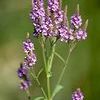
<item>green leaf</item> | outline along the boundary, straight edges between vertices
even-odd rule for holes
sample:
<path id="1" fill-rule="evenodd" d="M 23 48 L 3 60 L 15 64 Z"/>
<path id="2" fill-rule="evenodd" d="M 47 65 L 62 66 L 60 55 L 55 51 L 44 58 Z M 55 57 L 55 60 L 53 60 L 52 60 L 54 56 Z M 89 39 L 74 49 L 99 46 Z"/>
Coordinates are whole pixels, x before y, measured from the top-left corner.
<path id="1" fill-rule="evenodd" d="M 37 97 L 33 100 L 44 100 L 44 97 Z"/>
<path id="2" fill-rule="evenodd" d="M 63 86 L 61 85 L 57 85 L 53 92 L 52 97 L 52 98 L 56 97 L 54 96 L 63 89 Z"/>

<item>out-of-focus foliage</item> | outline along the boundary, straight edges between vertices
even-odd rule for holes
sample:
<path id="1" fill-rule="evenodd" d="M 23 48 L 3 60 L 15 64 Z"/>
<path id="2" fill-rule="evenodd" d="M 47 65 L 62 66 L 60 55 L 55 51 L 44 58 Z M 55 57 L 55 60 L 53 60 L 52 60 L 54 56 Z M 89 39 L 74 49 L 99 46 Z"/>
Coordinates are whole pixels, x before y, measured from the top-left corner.
<path id="1" fill-rule="evenodd" d="M 67 70 L 62 83 L 63 84 L 65 88 L 64 89 L 58 97 L 59 98 L 55 98 L 55 100 L 71 100 L 71 94 L 73 90 L 76 90 L 76 88 L 80 87 L 84 93 L 85 97 L 85 100 L 99 100 L 100 90 L 100 38 L 100 20 L 99 22 L 100 16 L 100 0 L 62 0 L 63 2 L 63 8 L 66 3 L 68 6 L 68 12 L 70 16 L 74 11 L 77 4 L 78 2 L 80 5 L 80 12 L 82 15 L 84 19 L 89 19 L 88 36 L 87 40 L 80 42 L 77 47 L 72 54 L 68 69 Z M 0 0 L 0 100 L 26 100 L 26 97 L 24 92 L 20 91 L 19 87 L 18 86 L 19 81 L 17 77 L 16 71 L 19 66 L 20 61 L 22 61 L 24 56 L 23 54 L 22 47 L 22 42 L 26 36 L 26 32 L 27 32 L 33 33 L 33 29 L 32 24 L 29 18 L 29 14 L 31 7 L 31 0 Z M 54 73 L 52 73 L 54 77 L 52 80 L 52 87 L 54 87 L 60 71 L 62 68 L 62 64 L 58 58 L 57 57 L 54 63 L 53 72 Z M 43 66 L 42 62 L 41 49 L 39 43 L 37 39 L 33 38 L 32 34 L 31 35 L 35 44 L 36 49 L 36 53 L 38 57 L 38 61 L 36 67 L 38 66 L 39 67 Z M 67 44 L 59 42 L 57 46 L 57 52 L 64 56 L 65 58 L 67 54 L 65 50 L 66 50 L 66 45 Z M 36 97 L 36 96 L 40 95 L 40 92 L 38 88 L 34 82 L 33 83 L 32 90 L 32 95 Z M 44 85 L 45 80 L 42 74 L 42 84 Z"/>

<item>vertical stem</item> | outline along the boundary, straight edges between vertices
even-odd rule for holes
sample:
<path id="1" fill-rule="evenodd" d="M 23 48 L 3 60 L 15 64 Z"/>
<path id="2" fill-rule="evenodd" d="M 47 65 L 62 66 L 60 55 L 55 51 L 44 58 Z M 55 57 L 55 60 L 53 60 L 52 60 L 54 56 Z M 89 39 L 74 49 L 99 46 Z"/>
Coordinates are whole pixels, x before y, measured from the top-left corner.
<path id="1" fill-rule="evenodd" d="M 47 90 L 48 98 L 47 96 L 48 100 L 52 100 L 51 97 L 51 93 L 50 80 L 51 75 L 49 74 L 51 74 L 51 70 L 54 56 L 55 52 L 55 44 L 53 44 L 51 46 L 51 51 L 50 55 L 48 59 L 46 59 L 46 54 L 45 45 L 45 41 L 43 37 L 42 44 L 42 52 L 43 50 L 42 54 L 43 52 L 43 57 L 44 61 L 45 69 L 47 80 Z M 54 43 L 56 41 L 52 42 Z"/>
<path id="2" fill-rule="evenodd" d="M 47 83 L 48 95 L 48 100 L 51 100 L 51 95 L 50 82 L 50 78 L 51 77 L 47 76 Z"/>
<path id="3" fill-rule="evenodd" d="M 49 74 L 51 74 L 51 70 L 54 56 L 55 52 L 55 44 L 53 44 L 52 47 L 51 53 L 48 60 L 47 65 L 48 70 L 47 75 L 47 83 L 48 95 L 48 100 L 52 100 L 51 97 L 51 93 L 50 80 L 51 75 Z"/>
<path id="4" fill-rule="evenodd" d="M 48 71 L 51 72 L 52 65 L 55 52 L 55 47 L 56 45 L 54 43 L 51 49 L 53 50 L 51 50 L 51 54 L 48 60 Z"/>
<path id="5" fill-rule="evenodd" d="M 44 63 L 45 71 L 47 75 L 47 69 L 46 64 L 47 66 L 46 61 L 46 53 L 45 46 L 45 42 L 46 41 L 42 40 L 42 46 L 41 44 L 42 48 L 42 51 Z M 44 37 L 43 36 L 43 38 L 44 38 Z"/>
<path id="6" fill-rule="evenodd" d="M 48 96 L 48 98 L 47 96 L 48 100 L 50 100 L 50 91 L 51 93 L 50 88 L 50 77 L 48 71 L 48 66 L 49 58 L 47 61 L 46 59 L 45 46 L 45 42 L 46 41 L 42 40 L 42 50 L 44 63 L 45 69 L 47 80 L 47 90 L 48 94 L 47 92 Z M 44 37 L 43 36 L 43 38 L 44 38 Z"/>

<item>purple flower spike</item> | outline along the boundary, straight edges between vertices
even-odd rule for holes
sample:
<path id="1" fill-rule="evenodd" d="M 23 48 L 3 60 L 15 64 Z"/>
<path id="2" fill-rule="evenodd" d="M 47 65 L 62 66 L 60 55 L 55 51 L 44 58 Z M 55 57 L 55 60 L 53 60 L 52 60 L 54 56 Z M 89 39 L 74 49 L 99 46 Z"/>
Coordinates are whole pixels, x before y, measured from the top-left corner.
<path id="1" fill-rule="evenodd" d="M 76 33 L 76 39 L 79 40 L 85 40 L 87 36 L 87 34 L 85 30 L 79 29 Z"/>
<path id="2" fill-rule="evenodd" d="M 23 48 L 26 56 L 23 62 L 22 64 L 21 62 L 20 69 L 19 67 L 17 71 L 18 77 L 19 77 L 21 81 L 20 87 L 23 91 L 24 90 L 28 89 L 31 84 L 30 85 L 29 74 L 29 67 L 32 67 L 36 62 L 36 57 L 33 51 L 34 49 L 34 45 L 31 41 L 29 37 L 29 33 L 27 33 L 26 41 L 23 42 Z"/>
<path id="3" fill-rule="evenodd" d="M 28 70 L 25 64 L 21 64 L 20 67 L 17 72 L 18 74 L 18 76 L 21 80 L 20 88 L 23 90 L 24 90 L 28 89 L 31 84 L 30 83 L 28 74 Z"/>
<path id="4" fill-rule="evenodd" d="M 26 90 L 30 87 L 28 86 L 31 86 L 31 84 L 29 80 L 24 80 L 26 81 L 22 81 L 20 84 L 20 89 L 22 90 Z"/>
<path id="5" fill-rule="evenodd" d="M 71 16 L 71 26 L 76 28 L 77 30 L 82 24 L 82 19 L 80 15 L 74 14 L 75 15 Z"/>
<path id="6" fill-rule="evenodd" d="M 41 23 L 44 22 L 45 18 L 45 13 L 43 5 L 44 6 L 43 0 L 32 0 L 32 10 L 30 14 L 30 17 L 34 26 L 35 26 L 35 30 L 34 35 L 36 36 L 40 35 L 38 34 L 42 32 L 41 26 Z"/>
<path id="7" fill-rule="evenodd" d="M 34 45 L 31 41 L 29 37 L 29 34 L 27 34 L 27 38 L 26 41 L 23 42 L 23 47 L 24 51 L 26 54 L 26 56 L 24 60 L 24 65 L 28 68 L 33 66 L 36 62 L 36 57 L 33 50 L 34 50 Z"/>
<path id="8" fill-rule="evenodd" d="M 25 53 L 29 53 L 29 52 L 34 50 L 34 44 L 30 41 L 32 40 L 28 39 L 27 40 L 23 42 L 23 48 Z"/>
<path id="9" fill-rule="evenodd" d="M 72 100 L 83 100 L 84 98 L 83 94 L 80 89 L 79 87 L 75 92 L 73 92 L 72 96 Z"/>
<path id="10" fill-rule="evenodd" d="M 51 12 L 53 12 L 58 11 L 59 7 L 59 0 L 48 0 L 48 7 Z"/>
<path id="11" fill-rule="evenodd" d="M 28 67 L 32 67 L 36 62 L 36 57 L 34 53 L 32 52 L 28 54 L 25 58 L 24 62 Z"/>
<path id="12" fill-rule="evenodd" d="M 20 78 L 25 78 L 23 77 L 27 76 L 28 70 L 24 64 L 21 64 L 20 67 L 17 72 L 18 74 L 19 79 Z"/>

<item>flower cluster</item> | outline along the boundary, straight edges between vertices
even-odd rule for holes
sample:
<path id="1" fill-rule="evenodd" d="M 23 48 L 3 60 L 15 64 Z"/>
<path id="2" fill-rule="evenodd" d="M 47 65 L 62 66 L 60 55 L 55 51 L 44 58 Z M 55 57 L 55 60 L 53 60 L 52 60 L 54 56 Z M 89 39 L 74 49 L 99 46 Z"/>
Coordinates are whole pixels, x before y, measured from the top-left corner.
<path id="1" fill-rule="evenodd" d="M 48 0 L 47 7 L 44 7 L 44 1 L 42 0 L 32 0 L 32 9 L 30 15 L 30 17 L 34 26 L 34 35 L 37 36 L 40 34 L 47 37 L 56 37 L 60 39 L 62 41 L 67 41 L 65 42 L 69 41 L 82 40 L 86 39 L 87 35 L 86 31 L 86 27 L 88 23 L 88 21 L 86 21 L 85 25 L 83 25 L 81 15 L 79 13 L 79 4 L 77 7 L 76 13 L 74 13 L 71 17 L 69 22 L 68 21 L 67 14 L 67 10 L 65 6 L 65 10 L 62 10 L 61 4 L 61 0 Z M 68 23 L 70 22 L 70 24 Z M 68 25 L 69 24 L 69 27 Z"/>
<path id="2" fill-rule="evenodd" d="M 73 92 L 72 96 L 72 100 L 83 100 L 84 98 L 83 94 L 80 89 L 79 87 L 75 92 Z"/>
<path id="3" fill-rule="evenodd" d="M 24 59 L 23 63 L 20 64 L 20 68 L 18 68 L 18 72 L 17 70 L 18 76 L 21 80 L 20 88 L 23 90 L 27 90 L 31 84 L 29 77 L 29 73 L 28 72 L 31 67 L 36 63 L 36 57 L 33 51 L 34 49 L 34 45 L 29 38 L 29 35 L 26 40 L 26 41 L 23 42 L 23 49 L 26 55 L 26 57 Z"/>
<path id="4" fill-rule="evenodd" d="M 76 14 L 75 13 L 72 17 L 71 15 L 71 25 L 77 29 L 82 25 L 82 19 L 80 15 Z"/>
<path id="5" fill-rule="evenodd" d="M 26 55 L 25 59 L 24 60 L 24 64 L 28 66 L 26 67 L 30 67 L 29 68 L 33 66 L 36 62 L 36 57 L 33 51 L 34 49 L 34 45 L 28 37 L 26 40 L 26 41 L 23 42 L 23 48 Z"/>
<path id="6" fill-rule="evenodd" d="M 35 25 L 35 29 L 34 33 L 36 36 L 43 31 L 42 30 L 41 24 L 45 21 L 45 13 L 43 4 L 43 0 L 32 0 L 32 10 L 30 14 L 30 16 L 32 20 L 34 27 Z"/>

